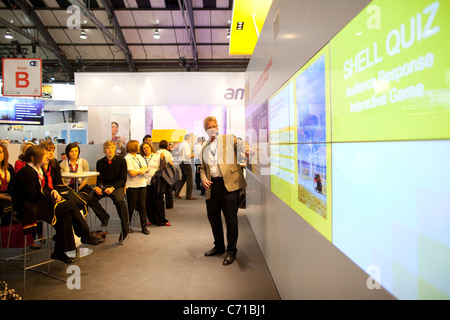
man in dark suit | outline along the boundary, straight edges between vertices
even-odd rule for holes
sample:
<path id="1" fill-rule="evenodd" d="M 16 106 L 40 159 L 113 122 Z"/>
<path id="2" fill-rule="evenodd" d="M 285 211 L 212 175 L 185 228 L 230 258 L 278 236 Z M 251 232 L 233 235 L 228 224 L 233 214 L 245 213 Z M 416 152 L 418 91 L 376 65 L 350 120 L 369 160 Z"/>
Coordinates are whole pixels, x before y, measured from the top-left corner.
<path id="1" fill-rule="evenodd" d="M 227 239 L 226 256 L 222 265 L 228 265 L 234 262 L 237 253 L 238 223 L 237 214 L 239 207 L 239 198 L 240 190 L 246 187 L 246 183 L 244 178 L 242 169 L 238 162 L 238 155 L 241 153 L 248 155 L 248 147 L 242 140 L 238 140 L 234 135 L 219 135 L 217 121 L 214 117 L 207 117 L 204 121 L 204 127 L 210 139 L 203 145 L 202 154 L 202 163 L 200 169 L 201 180 L 206 191 L 206 195 L 207 215 L 211 226 L 215 244 L 214 248 L 204 254 L 210 256 L 225 253 L 225 248 L 224 237 L 221 216 L 221 211 L 225 219 L 227 230 Z"/>

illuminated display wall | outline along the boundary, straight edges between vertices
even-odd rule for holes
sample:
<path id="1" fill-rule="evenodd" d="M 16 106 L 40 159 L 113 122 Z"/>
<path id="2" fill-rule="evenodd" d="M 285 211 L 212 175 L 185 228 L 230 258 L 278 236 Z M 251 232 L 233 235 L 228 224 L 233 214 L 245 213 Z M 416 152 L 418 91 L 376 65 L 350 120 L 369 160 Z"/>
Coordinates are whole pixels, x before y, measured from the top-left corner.
<path id="1" fill-rule="evenodd" d="M 380 22 L 368 25 L 366 14 L 358 16 L 330 42 L 331 50 L 333 118 L 333 142 L 358 141 L 385 141 L 439 139 L 449 138 L 449 69 L 450 63 L 448 57 L 450 29 L 448 19 L 450 2 L 446 1 L 410 1 L 405 4 L 401 1 L 373 1 L 372 8 L 379 10 Z"/>
<path id="2" fill-rule="evenodd" d="M 429 0 L 401 1 L 375 0 L 334 37 L 281 87 L 268 98 L 270 162 L 270 190 L 362 269 L 368 273 L 398 299 L 450 299 L 450 191 L 446 185 L 450 178 L 449 158 L 450 154 L 450 62 L 448 58 L 450 33 L 450 2 Z M 250 116 L 257 111 L 249 109 L 246 115 L 248 126 Z"/>
<path id="3" fill-rule="evenodd" d="M 14 98 L 0 97 L 0 124 L 27 125 L 43 125 L 44 101 L 40 100 Z"/>

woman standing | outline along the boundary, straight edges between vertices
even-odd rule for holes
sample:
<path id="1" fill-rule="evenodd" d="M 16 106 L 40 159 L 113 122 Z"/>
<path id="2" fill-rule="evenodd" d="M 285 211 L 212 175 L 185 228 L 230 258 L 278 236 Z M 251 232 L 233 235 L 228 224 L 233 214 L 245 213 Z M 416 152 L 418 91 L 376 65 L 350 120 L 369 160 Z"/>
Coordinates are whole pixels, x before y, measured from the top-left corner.
<path id="1" fill-rule="evenodd" d="M 12 186 L 11 182 L 15 174 L 13 167 L 8 163 L 9 155 L 8 150 L 4 144 L 0 144 L 0 209 L 1 225 L 9 225 L 11 217 L 11 198 Z"/>
<path id="2" fill-rule="evenodd" d="M 135 140 L 131 140 L 127 142 L 127 150 L 128 154 L 125 157 L 127 165 L 127 172 L 126 190 L 129 219 L 130 224 L 131 222 L 132 216 L 135 209 L 139 212 L 142 231 L 145 235 L 149 234 L 147 227 L 147 222 L 145 198 L 146 194 L 146 180 L 144 174 L 150 170 L 146 165 L 145 161 L 142 156 L 138 154 L 139 148 L 139 142 Z"/>
<path id="3" fill-rule="evenodd" d="M 153 145 L 146 142 L 144 142 L 141 146 L 140 150 L 149 169 L 148 173 L 145 174 L 146 182 L 146 202 L 147 214 L 149 221 L 153 224 L 160 226 L 171 225 L 165 217 L 164 194 L 163 192 L 158 193 L 155 188 L 151 183 L 152 178 L 156 171 L 160 170 L 161 166 L 161 162 L 165 159 L 164 153 L 157 153 Z"/>
<path id="4" fill-rule="evenodd" d="M 17 172 L 13 181 L 12 198 L 14 209 L 18 214 L 22 223 L 24 234 L 29 234 L 34 232 L 38 219 L 44 220 L 54 226 L 56 232 L 54 237 L 55 245 L 54 251 L 51 255 L 52 259 L 57 259 L 67 263 L 73 263 L 75 260 L 64 253 L 76 249 L 73 233 L 81 238 L 81 242 L 96 245 L 103 242 L 103 239 L 99 239 L 92 235 L 84 218 L 73 201 L 69 200 L 64 200 L 50 182 L 51 177 L 42 170 L 42 166 L 47 166 L 49 161 L 48 153 L 43 146 L 33 145 L 27 149 L 24 158 L 27 165 Z"/>

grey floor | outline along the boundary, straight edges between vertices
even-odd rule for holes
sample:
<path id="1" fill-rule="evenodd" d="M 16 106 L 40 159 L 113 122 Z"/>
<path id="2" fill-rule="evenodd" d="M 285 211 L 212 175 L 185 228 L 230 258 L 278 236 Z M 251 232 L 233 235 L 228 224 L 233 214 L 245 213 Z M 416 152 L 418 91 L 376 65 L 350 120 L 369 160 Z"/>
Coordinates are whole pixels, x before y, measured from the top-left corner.
<path id="1" fill-rule="evenodd" d="M 137 218 L 132 221 L 132 226 L 135 231 L 124 245 L 118 245 L 120 225 L 115 209 L 111 202 L 103 202 L 106 206 L 111 218 L 105 243 L 92 247 L 93 253 L 80 259 L 75 265 L 79 267 L 81 289 L 69 289 L 66 283 L 35 272 L 27 271 L 25 292 L 23 284 L 23 273 L 20 262 L 8 261 L 5 277 L 9 289 L 13 289 L 23 298 L 29 300 L 206 300 L 279 300 L 280 298 L 243 209 L 239 209 L 239 235 L 237 260 L 230 266 L 222 266 L 223 256 L 204 257 L 204 252 L 213 247 L 211 231 L 207 219 L 204 199 L 195 190 L 196 201 L 176 200 L 174 208 L 166 210 L 166 216 L 172 225 L 163 227 L 149 226 L 150 235 L 141 234 Z M 51 265 L 50 273 L 64 279 L 66 275 L 70 277 L 71 273 L 66 273 L 65 264 L 55 260 Z M 37 269 L 48 270 L 43 265 Z"/>

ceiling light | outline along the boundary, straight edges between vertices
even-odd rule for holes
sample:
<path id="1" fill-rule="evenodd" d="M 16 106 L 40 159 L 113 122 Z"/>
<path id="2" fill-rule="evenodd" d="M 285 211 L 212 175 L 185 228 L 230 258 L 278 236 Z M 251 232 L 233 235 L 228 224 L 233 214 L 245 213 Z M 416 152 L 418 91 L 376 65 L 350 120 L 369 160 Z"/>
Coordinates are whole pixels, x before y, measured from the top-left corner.
<path id="1" fill-rule="evenodd" d="M 8 30 L 10 29 L 6 30 L 6 32 L 4 36 L 6 39 L 13 39 L 13 37 L 10 30 Z"/>
<path id="2" fill-rule="evenodd" d="M 80 38 L 83 39 L 87 39 L 87 36 L 84 30 L 81 30 L 80 34 Z"/>
<path id="3" fill-rule="evenodd" d="M 160 37 L 158 29 L 155 29 L 154 34 L 153 38 L 154 37 L 156 39 L 160 39 Z"/>

